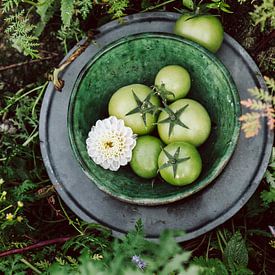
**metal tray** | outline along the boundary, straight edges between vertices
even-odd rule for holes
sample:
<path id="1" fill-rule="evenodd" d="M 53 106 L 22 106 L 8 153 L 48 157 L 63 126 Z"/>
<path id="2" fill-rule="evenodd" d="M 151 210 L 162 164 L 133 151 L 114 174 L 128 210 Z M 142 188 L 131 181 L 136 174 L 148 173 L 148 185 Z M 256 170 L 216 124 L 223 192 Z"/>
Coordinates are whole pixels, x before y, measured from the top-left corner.
<path id="1" fill-rule="evenodd" d="M 273 142 L 273 133 L 268 130 L 265 123 L 259 135 L 255 138 L 247 139 L 241 134 L 235 151 L 229 163 L 223 173 L 211 184 L 207 188 L 188 198 L 168 205 L 150 207 L 133 205 L 117 200 L 102 192 L 86 176 L 74 156 L 69 141 L 67 126 L 67 116 L 69 99 L 76 79 L 81 70 L 90 59 L 94 55 L 104 46 L 122 37 L 132 34 L 146 32 L 164 32 L 171 33 L 174 23 L 179 16 L 177 13 L 156 12 L 152 13 L 143 13 L 127 16 L 124 24 L 114 21 L 100 27 L 100 32 L 95 38 L 96 43 L 92 43 L 67 69 L 62 77 L 66 84 L 61 93 L 55 91 L 52 82 L 48 86 L 43 101 L 40 117 L 40 125 L 39 132 L 42 155 L 48 174 L 58 193 L 68 206 L 81 218 L 89 222 L 96 222 L 108 227 L 112 230 L 114 236 L 120 236 L 133 229 L 136 221 L 141 217 L 145 232 L 148 239 L 157 239 L 164 229 L 181 229 L 186 232 L 185 236 L 177 238 L 178 242 L 191 239 L 203 234 L 221 224 L 231 217 L 245 204 L 255 191 L 261 180 L 268 164 Z M 266 89 L 261 73 L 254 62 L 248 54 L 233 38 L 226 34 L 224 42 L 217 55 L 230 72 L 237 86 L 241 100 L 249 96 L 247 89 L 257 86 Z M 78 46 L 76 45 L 64 59 Z"/>

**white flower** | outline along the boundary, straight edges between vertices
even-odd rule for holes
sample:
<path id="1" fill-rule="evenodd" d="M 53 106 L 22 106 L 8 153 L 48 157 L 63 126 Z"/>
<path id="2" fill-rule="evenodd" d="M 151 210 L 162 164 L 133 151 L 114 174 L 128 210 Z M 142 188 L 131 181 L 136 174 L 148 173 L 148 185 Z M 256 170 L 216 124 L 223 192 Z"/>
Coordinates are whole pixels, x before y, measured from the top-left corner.
<path id="1" fill-rule="evenodd" d="M 101 166 L 105 169 L 109 169 L 113 171 L 117 171 L 120 166 L 124 166 L 131 160 L 132 156 L 132 151 L 136 144 L 136 137 L 133 133 L 132 129 L 124 125 L 124 121 L 113 116 L 103 120 L 98 120 L 95 125 L 91 129 L 89 133 L 86 141 L 87 149 L 89 155 L 93 160 L 97 164 Z"/>

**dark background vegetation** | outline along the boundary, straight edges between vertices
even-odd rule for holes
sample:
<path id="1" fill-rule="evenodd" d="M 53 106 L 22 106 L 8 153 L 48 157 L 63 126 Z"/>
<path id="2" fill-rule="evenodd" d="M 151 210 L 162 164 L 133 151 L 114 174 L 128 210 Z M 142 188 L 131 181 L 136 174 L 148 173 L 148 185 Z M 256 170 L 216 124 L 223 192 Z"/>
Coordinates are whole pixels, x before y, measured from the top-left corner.
<path id="1" fill-rule="evenodd" d="M 64 204 L 59 198 L 49 180 L 44 168 L 39 148 L 39 141 L 37 136 L 39 112 L 45 86 L 50 74 L 63 58 L 67 51 L 86 33 L 111 20 L 113 16 L 108 1 L 93 1 L 94 5 L 85 19 L 78 15 L 80 30 L 72 35 L 63 36 L 58 34 L 62 21 L 58 10 L 51 17 L 39 39 L 38 51 L 40 58 L 32 59 L 13 48 L 8 36 L 4 31 L 7 26 L 6 17 L 20 8 L 29 9 L 28 0 L 6 13 L 0 10 L 0 155 L 0 239 L 0 273 L 11 274 L 27 274 L 43 272 L 62 274 L 62 272 L 83 273 L 85 268 L 92 274 L 92 270 L 101 270 L 100 262 L 104 262 L 105 274 L 125 274 L 115 264 L 135 269 L 128 252 L 140 254 L 153 259 L 156 266 L 160 259 L 156 252 L 160 249 L 166 250 L 168 244 L 164 241 L 157 247 L 151 244 L 151 249 L 142 237 L 142 226 L 138 223 L 136 232 L 129 236 L 121 243 L 113 240 L 108 230 L 96 225 L 89 225 L 79 220 Z M 164 235 L 164 239 L 169 240 L 172 252 L 167 251 L 156 269 L 159 273 L 164 270 L 164 261 L 171 261 L 173 253 L 183 256 L 180 263 L 184 262 L 191 267 L 195 264 L 206 268 L 201 274 L 275 274 L 275 241 L 268 227 L 275 224 L 274 208 L 275 192 L 269 185 L 274 178 L 274 163 L 254 195 L 244 208 L 226 223 L 211 232 L 191 241 L 178 245 L 171 241 L 172 235 Z M 263 1 L 244 1 L 242 5 L 234 0 L 226 1 L 230 6 L 233 13 L 218 12 L 226 32 L 236 39 L 249 53 L 258 65 L 263 75 L 274 77 L 275 40 L 274 30 L 268 22 L 263 30 L 253 22 L 249 13 L 255 9 L 254 5 Z M 165 1 L 144 0 L 146 1 L 131 1 L 124 10 L 125 14 L 137 13 L 144 9 L 153 10 L 155 5 L 161 4 Z M 175 11 L 175 8 L 182 8 L 181 0 L 159 6 L 161 10 Z M 34 14 L 30 16 L 33 23 L 39 20 L 38 15 Z M 184 251 L 193 251 L 190 259 Z M 18 201 L 24 203 L 23 207 L 18 206 Z M 94 262 L 97 269 L 88 265 Z M 8 213 L 13 214 L 12 219 L 7 217 Z M 3 253 L 12 254 L 4 257 Z M 37 247 L 29 247 L 35 243 Z"/>

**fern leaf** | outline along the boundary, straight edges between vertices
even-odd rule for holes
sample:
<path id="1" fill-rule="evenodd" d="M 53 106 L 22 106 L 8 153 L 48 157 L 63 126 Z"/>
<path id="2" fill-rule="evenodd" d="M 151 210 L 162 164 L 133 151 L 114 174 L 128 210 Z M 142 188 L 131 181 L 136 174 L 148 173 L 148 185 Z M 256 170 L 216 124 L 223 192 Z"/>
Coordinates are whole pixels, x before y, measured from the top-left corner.
<path id="1" fill-rule="evenodd" d="M 275 188 L 273 188 L 271 187 L 269 191 L 265 190 L 262 191 L 260 197 L 261 195 L 261 198 L 263 202 L 264 206 L 268 207 L 270 203 L 275 202 Z"/>
<path id="2" fill-rule="evenodd" d="M 263 2 L 258 6 L 259 5 L 254 5 L 254 11 L 250 13 L 251 17 L 255 24 L 255 25 L 260 24 L 261 30 L 262 31 L 264 31 L 267 21 L 270 21 L 271 29 L 273 28 L 274 30 L 275 26 L 275 22 L 274 11 L 275 10 L 274 5 L 274 0 L 263 0 Z"/>
<path id="3" fill-rule="evenodd" d="M 65 26 L 67 27 L 70 26 L 72 18 L 74 11 L 74 1 L 70 0 L 61 0 L 61 18 L 64 25 Z"/>
<path id="4" fill-rule="evenodd" d="M 265 82 L 268 88 L 273 92 L 275 92 L 275 79 L 267 77 L 267 76 L 264 77 L 265 81 Z"/>
<path id="5" fill-rule="evenodd" d="M 272 95 L 268 93 L 270 92 L 264 90 L 260 88 L 260 89 L 256 87 L 249 89 L 248 90 L 248 91 L 251 95 L 257 99 L 261 100 L 265 102 L 272 102 Z"/>
<path id="6" fill-rule="evenodd" d="M 39 46 L 38 42 L 37 44 L 38 38 L 33 35 L 33 32 L 35 28 L 35 26 L 31 24 L 30 25 L 29 18 L 28 18 L 24 16 L 24 10 L 20 11 L 22 12 L 10 16 L 4 19 L 9 24 L 7 28 L 5 29 L 5 33 L 8 35 L 13 47 L 17 49 L 19 52 L 23 52 L 24 55 L 29 55 L 33 58 L 39 58 L 37 47 Z"/>
<path id="7" fill-rule="evenodd" d="M 270 105 L 265 109 L 265 114 L 267 118 L 268 121 L 267 124 L 270 130 L 273 130 L 274 129 L 275 119 L 275 112 L 274 108 Z"/>
<path id="8" fill-rule="evenodd" d="M 21 1 L 22 0 L 3 0 L 2 5 L 2 10 L 5 14 L 6 13 L 12 10 L 17 7 L 18 7 L 18 6 Z"/>
<path id="9" fill-rule="evenodd" d="M 84 20 L 87 18 L 93 6 L 93 1 L 91 0 L 83 0 L 78 2 L 78 8 L 81 15 Z"/>
<path id="10" fill-rule="evenodd" d="M 247 99 L 245 100 L 241 100 L 241 104 L 247 108 L 252 109 L 250 110 L 262 111 L 266 109 L 267 108 L 267 104 L 262 102 L 263 101 L 252 99 Z"/>
<path id="11" fill-rule="evenodd" d="M 275 188 L 275 173 L 272 173 L 268 170 L 266 171 L 264 176 L 268 184 L 273 188 Z"/>
<path id="12" fill-rule="evenodd" d="M 192 263 L 198 266 L 202 267 L 201 275 L 216 275 L 214 274 L 228 275 L 228 272 L 225 266 L 220 260 L 215 258 L 207 259 L 201 256 L 199 257 L 194 257 L 194 260 L 193 258 Z"/>
<path id="13" fill-rule="evenodd" d="M 250 138 L 256 136 L 261 128 L 260 119 L 261 115 L 259 113 L 255 112 L 250 112 L 252 113 L 247 113 L 241 116 L 239 119 L 242 123 L 242 127 L 241 127 L 245 134 L 246 139 L 247 138 Z"/>
<path id="14" fill-rule="evenodd" d="M 44 259 L 45 260 L 40 260 L 40 261 L 35 263 L 36 267 L 37 267 L 42 270 L 45 271 L 49 269 L 50 265 L 51 265 L 49 261 Z"/>
<path id="15" fill-rule="evenodd" d="M 23 183 L 18 186 L 15 187 L 11 192 L 15 201 L 34 201 L 35 199 L 33 195 L 29 193 L 31 192 L 30 191 L 34 190 L 37 188 L 37 184 L 36 184 L 29 180 L 25 180 Z"/>
<path id="16" fill-rule="evenodd" d="M 126 9 L 129 5 L 129 0 L 108 0 L 106 1 L 110 7 L 108 11 L 108 13 L 113 15 L 113 18 L 120 18 L 124 16 L 125 15 L 125 11 Z"/>
<path id="17" fill-rule="evenodd" d="M 272 151 L 271 158 L 270 162 L 268 166 L 270 168 L 274 171 L 275 169 L 275 147 L 273 147 Z"/>

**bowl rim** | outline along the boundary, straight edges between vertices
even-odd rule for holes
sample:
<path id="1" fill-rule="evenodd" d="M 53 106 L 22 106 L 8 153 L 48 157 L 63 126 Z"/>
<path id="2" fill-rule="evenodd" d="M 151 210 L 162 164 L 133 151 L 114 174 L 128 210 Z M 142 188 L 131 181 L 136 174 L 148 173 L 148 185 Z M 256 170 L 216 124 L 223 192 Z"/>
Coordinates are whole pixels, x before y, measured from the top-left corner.
<path id="1" fill-rule="evenodd" d="M 74 84 L 69 100 L 67 122 L 67 128 L 69 136 L 69 140 L 74 156 L 77 160 L 86 176 L 102 191 L 115 198 L 121 201 L 133 204 L 148 206 L 152 206 L 163 205 L 175 202 L 188 197 L 200 191 L 211 183 L 220 175 L 224 168 L 231 158 L 237 145 L 238 137 L 239 139 L 241 125 L 239 119 L 241 114 L 240 97 L 237 88 L 231 75 L 223 63 L 219 60 L 217 56 L 197 43 L 174 34 L 161 32 L 146 32 L 129 35 L 121 38 L 110 43 L 105 46 L 90 59 L 80 71 Z M 111 50 L 121 45 L 130 41 L 145 38 L 159 38 L 172 39 L 186 44 L 198 50 L 210 59 L 217 65 L 222 73 L 230 89 L 234 105 L 235 114 L 234 121 L 234 129 L 230 143 L 220 161 L 218 166 L 214 169 L 207 176 L 205 179 L 198 182 L 196 188 L 191 190 L 161 198 L 133 198 L 120 194 L 116 195 L 107 188 L 98 183 L 96 178 L 91 175 L 88 167 L 82 158 L 75 140 L 75 134 L 73 130 L 73 117 L 74 105 L 73 103 L 77 94 L 78 87 L 89 68 L 102 56 Z"/>

